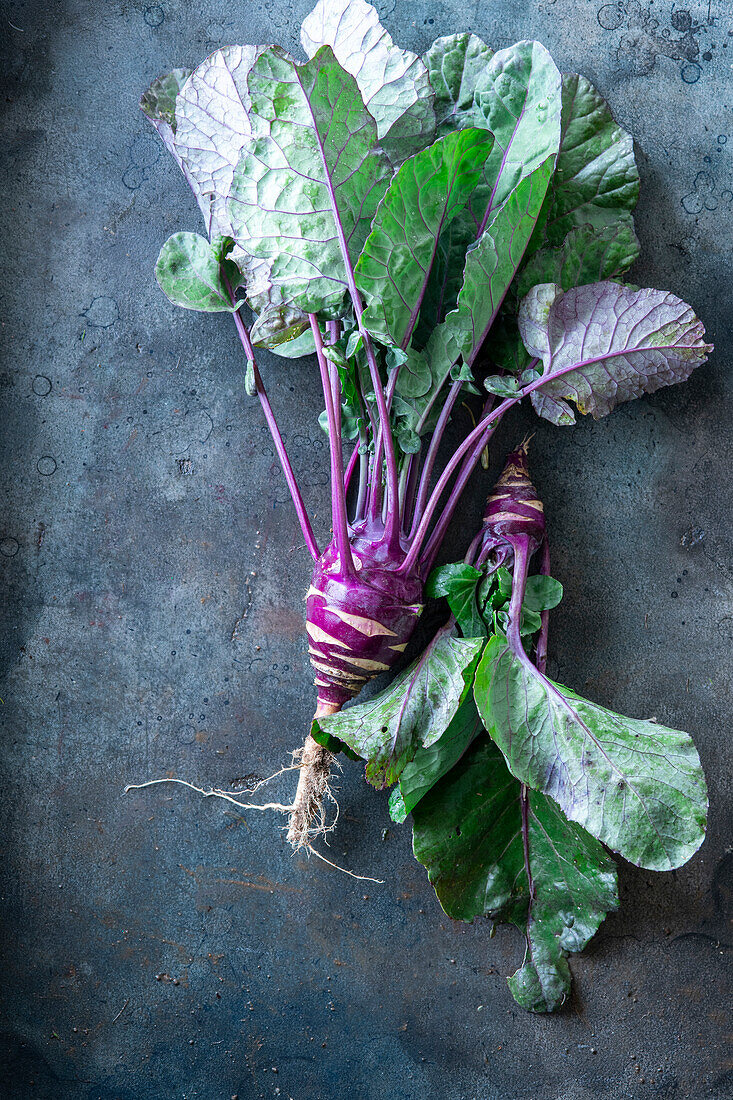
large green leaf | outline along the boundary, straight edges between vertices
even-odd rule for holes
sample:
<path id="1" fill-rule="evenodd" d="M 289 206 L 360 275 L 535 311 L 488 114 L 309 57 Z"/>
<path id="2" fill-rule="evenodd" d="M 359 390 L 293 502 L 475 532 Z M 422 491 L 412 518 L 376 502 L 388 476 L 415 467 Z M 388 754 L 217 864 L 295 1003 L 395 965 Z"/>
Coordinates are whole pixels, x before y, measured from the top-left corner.
<path id="1" fill-rule="evenodd" d="M 427 348 L 428 357 L 433 360 L 443 354 L 444 340 L 439 330 L 444 327 L 455 339 L 465 360 L 471 363 L 489 331 L 511 282 L 521 262 L 525 248 L 536 223 L 553 169 L 554 157 L 550 156 L 530 175 L 523 177 L 516 187 L 495 211 L 480 239 L 469 250 L 466 256 L 463 281 L 456 308 L 433 334 Z"/>
<path id="2" fill-rule="evenodd" d="M 423 797 L 458 761 L 471 743 L 483 730 L 483 724 L 478 714 L 472 694 L 468 694 L 446 730 L 434 744 L 418 749 L 413 759 L 404 768 L 390 798 L 390 815 L 400 824 Z"/>
<path id="3" fill-rule="evenodd" d="M 469 33 L 461 33 L 439 38 L 433 42 L 424 59 L 435 95 L 435 111 L 439 134 L 464 125 L 471 125 L 475 90 L 485 77 L 486 68 L 494 52 L 476 35 Z"/>
<path id="4" fill-rule="evenodd" d="M 461 639 L 441 631 L 426 648 L 421 656 L 393 680 L 385 690 L 370 700 L 318 721 L 320 729 L 344 742 L 367 761 L 365 778 L 375 786 L 382 787 L 393 784 L 420 747 L 433 745 L 447 729 L 470 689 L 475 669 L 484 643 L 483 639 Z"/>
<path id="5" fill-rule="evenodd" d="M 484 176 L 471 197 L 468 208 L 445 229 L 440 238 L 433 272 L 429 281 L 417 336 L 419 345 L 425 345 L 435 324 L 444 320 L 455 306 L 461 286 L 464 263 L 469 248 L 522 180 L 538 173 L 535 184 L 549 171 L 551 175 L 559 148 L 561 132 L 562 82 L 560 73 L 546 49 L 540 43 L 523 41 L 493 55 L 477 75 L 473 106 L 460 113 L 457 125 L 487 127 L 495 135 L 495 145 L 485 165 Z M 520 256 L 527 244 L 526 239 L 522 244 Z"/>
<path id="6" fill-rule="evenodd" d="M 591 413 L 596 419 L 609 413 L 618 404 L 687 379 L 694 369 L 704 363 L 713 346 L 704 342 L 704 327 L 690 307 L 672 294 L 654 289 L 637 289 L 609 281 L 574 288 L 564 293 L 557 284 L 542 284 L 533 288 L 521 303 L 518 320 L 526 350 L 543 360 L 545 383 L 531 395 L 536 412 L 558 423 L 555 411 L 571 399 L 581 413 Z"/>
<path id="7" fill-rule="evenodd" d="M 549 246 L 560 245 L 568 232 L 575 226 L 591 224 L 597 228 L 617 223 L 621 212 L 632 212 L 638 200 L 640 181 L 635 162 L 632 137 L 615 122 L 607 104 L 586 78 L 575 74 L 564 74 L 562 80 L 562 135 L 555 176 L 548 198 L 546 214 L 543 220 L 543 232 Z"/>
<path id="8" fill-rule="evenodd" d="M 211 244 L 198 234 L 190 232 L 180 232 L 171 236 L 163 245 L 156 264 L 155 272 L 158 283 L 171 302 L 189 309 L 208 312 L 232 312 L 236 307 L 232 302 L 222 274 L 222 262 Z"/>
<path id="9" fill-rule="evenodd" d="M 511 772 L 521 781 L 553 798 L 570 818 L 633 863 L 652 870 L 669 870 L 684 864 L 697 850 L 704 839 L 707 804 L 706 785 L 697 752 L 688 734 L 649 721 L 626 718 L 582 698 L 543 676 L 524 655 L 516 656 L 502 636 L 490 639 L 477 670 L 474 690 L 477 706 L 487 728 L 503 753 Z"/>
<path id="10" fill-rule="evenodd" d="M 366 239 L 375 210 L 391 175 L 389 163 L 378 147 L 376 125 L 364 106 L 355 80 L 337 63 L 329 46 L 323 46 L 309 63 L 296 65 L 277 47 L 264 52 L 255 62 L 249 78 L 253 128 L 258 134 L 246 140 L 235 175 L 228 209 L 236 241 L 250 254 L 270 260 L 270 277 L 297 306 L 307 312 L 337 307 L 349 285 L 353 267 Z"/>
<path id="11" fill-rule="evenodd" d="M 566 819 L 552 800 L 532 790 L 526 793 L 526 819 L 523 823 L 521 785 L 509 772 L 499 750 L 487 737 L 477 738 L 461 760 L 413 809 L 413 847 L 416 858 L 425 865 L 441 905 L 451 918 L 469 921 L 481 915 L 512 921 L 526 932 L 527 948 L 524 964 L 508 982 L 520 1006 L 538 1012 L 551 1011 L 563 1003 L 571 983 L 566 954 L 582 951 L 607 913 L 618 906 L 616 869 L 600 844 L 580 827 Z"/>
<path id="12" fill-rule="evenodd" d="M 486 164 L 484 189 L 478 189 L 471 206 L 478 226 L 486 223 L 494 210 L 505 201 L 522 179 L 533 174 L 551 158 L 553 166 L 560 146 L 562 95 L 562 78 L 548 51 L 538 42 L 522 41 L 493 55 L 476 90 L 471 124 L 486 126 L 495 136 L 495 146 Z"/>
<path id="13" fill-rule="evenodd" d="M 493 137 L 486 131 L 468 129 L 450 133 L 408 159 L 397 172 L 378 208 L 355 273 L 358 286 L 368 302 L 363 319 L 368 330 L 382 342 L 404 347 L 409 343 L 423 299 L 440 233 L 465 206 L 478 181 L 493 144 Z"/>
<path id="14" fill-rule="evenodd" d="M 356 79 L 363 100 L 376 122 L 381 145 L 395 164 L 431 142 L 435 133 L 434 95 L 425 65 L 418 56 L 394 45 L 391 37 L 381 24 L 375 8 L 363 0 L 320 0 L 303 22 L 300 36 L 304 51 L 312 58 L 323 44 L 330 46 L 340 65 Z"/>
<path id="15" fill-rule="evenodd" d="M 632 216 L 627 212 L 620 210 L 614 223 L 599 228 L 590 224 L 573 227 L 559 246 L 540 249 L 525 259 L 513 284 L 512 293 L 521 299 L 536 285 L 544 283 L 556 283 L 564 290 L 590 283 L 617 278 L 632 265 L 639 255 L 640 247 L 634 229 Z"/>

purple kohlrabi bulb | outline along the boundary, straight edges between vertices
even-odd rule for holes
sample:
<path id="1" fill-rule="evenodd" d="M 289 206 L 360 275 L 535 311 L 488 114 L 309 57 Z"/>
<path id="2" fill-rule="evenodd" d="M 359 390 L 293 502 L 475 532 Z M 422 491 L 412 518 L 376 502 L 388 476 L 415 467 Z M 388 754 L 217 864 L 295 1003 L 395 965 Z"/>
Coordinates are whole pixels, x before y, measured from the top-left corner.
<path id="1" fill-rule="evenodd" d="M 333 712 L 358 693 L 367 681 L 392 668 L 402 654 L 422 612 L 422 582 L 418 577 L 397 572 L 399 562 L 381 561 L 373 546 L 360 546 L 360 539 L 352 540 L 352 554 L 356 568 L 356 575 L 343 575 L 335 545 L 329 546 L 316 564 L 307 597 L 306 629 L 308 633 L 310 661 L 316 673 L 315 684 L 318 690 L 318 713 Z M 365 551 L 362 561 L 360 549 Z"/>
<path id="2" fill-rule="evenodd" d="M 528 551 L 530 556 L 545 540 L 546 529 L 543 505 L 529 476 L 527 462 L 528 440 L 509 455 L 502 473 L 487 501 L 483 519 L 484 524 L 481 557 L 484 561 L 491 551 L 499 565 L 512 557 L 515 541 L 519 537 L 528 540 Z"/>

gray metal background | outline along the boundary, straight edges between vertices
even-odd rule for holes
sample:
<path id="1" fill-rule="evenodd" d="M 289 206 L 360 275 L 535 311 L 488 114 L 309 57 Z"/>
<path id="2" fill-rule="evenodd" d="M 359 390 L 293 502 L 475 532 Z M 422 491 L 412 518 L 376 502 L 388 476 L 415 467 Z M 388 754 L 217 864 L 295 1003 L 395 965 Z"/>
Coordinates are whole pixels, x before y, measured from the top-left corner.
<path id="1" fill-rule="evenodd" d="M 173 309 L 155 286 L 151 267 L 166 235 L 199 223 L 184 181 L 136 107 L 151 77 L 233 41 L 273 40 L 293 48 L 310 0 L 288 2 L 17 0 L 0 8 L 0 34 L 8 37 L 3 96 L 2 467 L 0 562 L 7 599 L 2 645 L 4 984 L 1 1097 L 97 1100 L 291 1097 L 295 1100 L 605 1100 L 733 1096 L 726 1036 L 726 905 L 730 900 L 729 773 L 725 762 L 731 734 L 731 403 L 726 391 L 731 333 L 733 18 L 724 0 L 705 0 L 682 11 L 661 0 L 495 0 L 492 4 L 387 0 L 378 6 L 399 43 L 422 50 L 436 35 L 470 27 L 497 48 L 525 36 L 544 40 L 561 67 L 588 74 L 638 141 L 643 187 L 638 224 L 644 251 L 636 280 L 678 292 L 703 316 L 719 351 L 690 383 L 566 431 L 539 424 L 531 458 L 554 540 L 554 570 L 567 591 L 551 630 L 552 674 L 607 705 L 693 731 L 711 783 L 711 835 L 698 857 L 676 874 L 656 875 L 621 866 L 622 905 L 574 967 L 575 997 L 561 1015 L 538 1019 L 515 1008 L 504 981 L 523 956 L 518 933 L 450 923 L 411 854 L 409 827 L 389 827 L 385 796 L 365 787 L 358 765 L 346 764 L 340 791 L 342 817 L 330 854 L 352 869 L 387 880 L 383 887 L 357 881 L 286 851 L 276 817 L 234 812 L 174 787 L 121 796 L 123 784 L 172 773 L 209 785 L 276 769 L 306 732 L 313 703 L 302 626 L 309 565 L 258 408 L 242 396 L 243 362 L 230 322 Z M 312 364 L 263 360 L 274 401 L 321 533 L 327 528 L 326 452 L 315 422 L 320 405 Z M 497 447 L 491 472 L 477 476 L 451 545 L 464 547 L 501 457 Z M 506 428 L 501 443 L 516 441 L 528 418 Z"/>

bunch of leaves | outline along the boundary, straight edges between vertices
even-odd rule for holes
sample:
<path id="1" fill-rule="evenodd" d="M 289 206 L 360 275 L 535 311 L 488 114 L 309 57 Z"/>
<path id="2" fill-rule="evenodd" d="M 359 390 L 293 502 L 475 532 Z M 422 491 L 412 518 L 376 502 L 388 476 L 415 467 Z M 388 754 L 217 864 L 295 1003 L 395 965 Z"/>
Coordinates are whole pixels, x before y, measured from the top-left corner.
<path id="1" fill-rule="evenodd" d="M 524 41 L 496 52 L 471 33 L 438 38 L 423 58 L 397 47 L 366 0 L 320 0 L 303 24 L 302 45 L 310 60 L 300 64 L 279 47 L 234 46 L 216 51 L 191 73 L 176 69 L 150 87 L 141 104 L 183 170 L 203 213 L 208 237 L 179 231 L 164 244 L 155 272 L 170 301 L 196 310 L 238 312 L 243 295 L 255 314 L 249 342 L 292 357 L 315 349 L 311 317 L 323 334 L 337 417 L 321 423 L 333 438 L 358 440 L 360 490 L 352 524 L 380 514 L 384 479 L 392 479 L 387 504 L 393 523 L 411 539 L 408 568 L 428 571 L 468 473 L 502 414 L 528 394 L 538 414 L 561 426 L 574 421 L 568 398 L 582 411 L 601 416 L 617 403 L 685 378 L 707 355 L 701 326 L 690 309 L 672 295 L 626 287 L 618 281 L 639 253 L 631 215 L 640 187 L 631 138 L 614 120 L 605 102 L 585 78 L 560 72 L 541 43 Z M 480 431 L 449 466 L 445 478 L 457 477 L 457 486 L 440 513 L 428 486 L 441 436 L 462 389 L 476 392 L 475 363 L 484 348 L 500 369 L 485 380 L 488 391 L 506 400 L 479 422 Z"/>
<path id="2" fill-rule="evenodd" d="M 650 721 L 625 718 L 546 678 L 538 648 L 533 662 L 527 655 L 536 646 L 544 617 L 562 598 L 562 584 L 543 573 L 525 577 L 502 566 L 461 562 L 434 569 L 427 586 L 430 595 L 447 598 L 452 618 L 420 656 L 379 695 L 319 723 L 317 731 L 338 740 L 366 761 L 366 780 L 379 787 L 395 784 L 389 800 L 390 815 L 399 824 L 412 814 L 414 855 L 425 866 L 442 907 L 450 917 L 469 922 L 480 916 L 520 926 L 526 937 L 525 961 L 508 983 L 519 1005 L 535 1012 L 551 1012 L 565 1001 L 571 986 L 567 955 L 581 951 L 618 901 L 616 867 L 603 845 L 635 865 L 654 870 L 672 870 L 687 861 L 704 840 L 707 805 L 705 779 L 690 735 Z M 521 605 L 517 632 L 512 639 L 511 614 Z M 511 594 L 520 585 L 521 602 Z"/>
<path id="3" fill-rule="evenodd" d="M 687 378 L 711 351 L 692 309 L 671 293 L 626 285 L 622 279 L 639 252 L 631 218 L 640 187 L 632 140 L 585 77 L 561 73 L 542 44 L 525 40 L 495 52 L 472 33 L 439 38 L 422 58 L 395 45 L 366 0 L 320 0 L 302 27 L 303 63 L 277 46 L 232 46 L 216 51 L 191 73 L 179 69 L 154 82 L 140 103 L 190 184 L 204 220 L 205 233 L 177 232 L 163 245 L 155 272 L 168 300 L 185 308 L 232 314 L 246 354 L 248 389 L 261 399 L 310 553 L 322 558 L 255 360 L 259 347 L 293 358 L 315 352 L 327 408 L 321 421 L 330 439 L 334 537 L 338 561 L 353 565 L 349 543 L 359 534 L 361 564 L 368 560 L 367 529 L 375 561 L 419 581 L 429 574 L 463 489 L 502 416 L 527 397 L 542 419 L 571 426 L 577 413 L 605 416 L 618 404 Z M 390 805 L 396 817 L 413 812 L 416 854 L 424 861 L 446 912 L 463 920 L 482 914 L 524 924 L 529 954 L 511 987 L 522 1005 L 544 1011 L 561 1003 L 569 981 L 565 954 L 580 949 L 615 902 L 615 872 L 600 843 L 639 865 L 656 869 L 679 866 L 700 844 L 704 796 L 699 763 L 687 735 L 613 714 L 551 682 L 525 652 L 559 589 L 546 578 L 527 579 L 470 559 L 432 576 L 427 591 L 448 598 L 453 618 L 381 695 L 314 724 L 313 735 L 331 748 L 343 745 L 366 761 L 367 779 L 379 787 L 399 783 Z M 482 385 L 490 396 L 477 422 L 434 479 L 442 435 L 462 392 Z M 348 516 L 345 495 L 358 464 L 358 487 Z M 345 473 L 342 451 L 344 438 L 357 441 Z"/>

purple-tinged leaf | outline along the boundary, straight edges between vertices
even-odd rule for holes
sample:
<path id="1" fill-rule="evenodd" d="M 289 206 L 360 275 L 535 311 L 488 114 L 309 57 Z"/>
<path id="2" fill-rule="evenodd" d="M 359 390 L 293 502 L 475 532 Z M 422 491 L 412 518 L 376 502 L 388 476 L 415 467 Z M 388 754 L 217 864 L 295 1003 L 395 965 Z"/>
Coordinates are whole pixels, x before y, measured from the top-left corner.
<path id="1" fill-rule="evenodd" d="M 435 134 L 434 94 L 424 62 L 415 54 L 395 46 L 391 37 L 381 24 L 375 8 L 363 0 L 320 0 L 302 24 L 301 43 L 308 57 L 312 58 L 323 45 L 330 46 L 339 64 L 355 78 L 363 100 L 376 123 L 380 142 L 393 164 L 400 164 L 407 157 L 432 141 Z"/>
<path id="2" fill-rule="evenodd" d="M 256 59 L 265 47 L 233 45 L 216 51 L 197 67 L 180 90 L 176 105 L 176 152 L 188 168 L 208 206 L 203 210 L 209 234 L 212 239 L 218 235 L 231 235 L 231 226 L 226 209 L 235 169 L 245 140 L 251 133 L 247 77 Z"/>
<path id="3" fill-rule="evenodd" d="M 609 281 L 578 287 L 564 293 L 556 284 L 542 284 L 532 289 L 522 301 L 519 312 L 519 329 L 528 352 L 542 359 L 546 381 L 531 395 L 536 412 L 558 424 L 560 415 L 572 415 L 565 400 L 572 400 L 580 412 L 600 419 L 619 404 L 688 378 L 694 369 L 705 362 L 713 346 L 704 342 L 704 327 L 691 308 L 671 293 L 650 289 L 636 289 Z"/>
<path id="4" fill-rule="evenodd" d="M 247 253 L 269 261 L 271 278 L 289 302 L 311 314 L 326 308 L 336 311 L 353 282 L 353 268 L 367 236 L 375 210 L 391 175 L 391 167 L 377 144 L 376 124 L 363 104 L 356 82 L 337 62 L 330 47 L 325 46 L 305 65 L 297 65 L 276 46 L 257 59 L 249 79 L 254 134 L 246 139 L 236 172 L 228 208 L 235 239 Z"/>
<path id="5" fill-rule="evenodd" d="M 704 841 L 707 801 L 705 780 L 694 744 L 688 734 L 650 721 L 627 718 L 586 700 L 544 676 L 521 651 L 514 652 L 506 638 L 497 635 L 490 639 L 476 673 L 474 691 L 477 706 L 485 725 L 502 752 L 514 777 L 555 800 L 565 815 L 634 864 L 653 870 L 671 870 L 684 864 Z"/>

